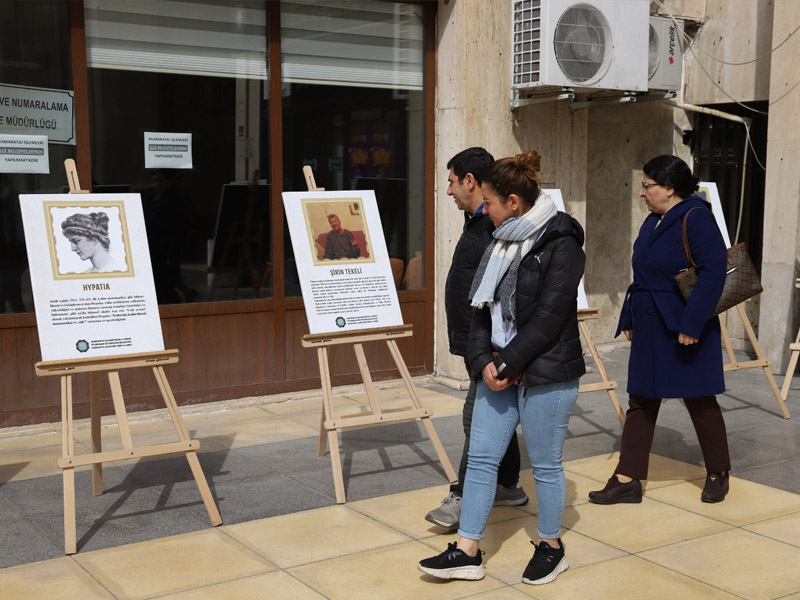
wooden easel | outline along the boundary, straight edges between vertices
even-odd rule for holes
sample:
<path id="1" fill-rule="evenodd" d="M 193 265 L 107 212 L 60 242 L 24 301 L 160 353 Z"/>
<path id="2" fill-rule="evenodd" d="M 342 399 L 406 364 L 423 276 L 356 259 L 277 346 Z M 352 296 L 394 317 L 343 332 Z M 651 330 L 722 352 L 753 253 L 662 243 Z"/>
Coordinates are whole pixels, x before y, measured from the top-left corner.
<path id="1" fill-rule="evenodd" d="M 323 396 L 318 451 L 318 456 L 323 456 L 327 445 L 330 449 L 331 462 L 337 503 L 345 503 L 346 499 L 339 447 L 338 431 L 355 427 L 363 427 L 420 419 L 426 430 L 450 483 L 456 481 L 457 477 L 431 421 L 432 413 L 423 407 L 403 358 L 397 346 L 396 339 L 413 335 L 411 324 L 390 327 L 323 334 L 305 334 L 300 342 L 304 348 L 316 348 L 317 352 Z M 331 372 L 333 355 L 336 345 L 352 344 L 372 413 L 366 416 L 337 418 L 334 411 Z M 362 344 L 374 341 L 385 341 L 412 401 L 412 408 L 385 414 L 381 411 Z M 323 191 L 316 186 L 312 170 L 309 166 L 303 166 L 303 172 L 309 191 Z"/>
<path id="2" fill-rule="evenodd" d="M 95 496 L 103 494 L 102 462 L 146 457 L 179 452 L 184 452 L 212 524 L 219 525 L 222 521 L 196 453 L 200 446 L 199 440 L 190 439 L 162 365 L 177 363 L 179 359 L 177 349 L 133 354 L 40 362 L 34 366 L 37 376 L 59 376 L 61 381 L 62 427 L 62 456 L 57 463 L 63 474 L 63 486 L 65 554 L 74 554 L 77 550 L 75 507 L 75 467 L 92 465 L 92 489 Z M 142 367 L 151 368 L 180 441 L 135 448 L 132 441 L 118 370 Z M 79 373 L 90 373 L 90 418 L 92 449 L 90 454 L 74 455 L 72 378 Z M 103 372 L 107 373 L 123 449 L 114 451 L 102 451 L 100 412 Z M 71 193 L 90 193 L 80 189 L 74 160 L 66 159 L 65 164 Z"/>
<path id="3" fill-rule="evenodd" d="M 756 335 L 744 310 L 742 302 L 735 307 L 741 319 L 750 342 L 756 354 L 756 360 L 738 362 L 733 351 L 730 338 L 722 315 L 719 314 L 723 343 L 729 362 L 723 366 L 724 371 L 734 371 L 742 369 L 762 368 L 765 376 L 782 413 L 784 419 L 792 418 L 785 403 L 785 398 L 778 389 L 770 368 L 771 361 L 764 356 Z M 800 343 L 800 332 L 797 339 Z"/>
<path id="4" fill-rule="evenodd" d="M 221 255 L 219 266 L 209 267 L 208 272 L 212 273 L 212 281 L 207 294 L 207 300 L 211 301 L 216 291 L 220 274 L 230 272 L 234 273 L 234 280 L 232 290 L 232 296 L 235 300 L 243 273 L 248 274 L 256 297 L 260 297 L 263 284 L 268 276 L 271 269 L 269 265 L 265 265 L 263 277 L 259 277 L 251 247 L 256 246 L 256 258 L 261 257 L 264 237 L 263 224 L 259 221 L 254 234 L 251 230 L 258 193 L 258 183 L 259 171 L 255 170 L 249 186 L 248 203 L 244 220 L 241 224 L 237 220 L 231 224 Z M 233 267 L 226 266 L 226 261 L 232 250 L 237 250 L 237 265 Z"/>
<path id="5" fill-rule="evenodd" d="M 599 309 L 588 309 L 578 309 L 578 324 L 580 333 L 583 337 L 585 342 L 588 347 L 601 378 L 600 382 L 579 385 L 579 393 L 591 392 L 601 390 L 606 390 L 621 424 L 624 426 L 625 422 L 625 415 L 620 405 L 616 390 L 617 386 L 617 382 L 610 379 L 601 359 L 598 351 L 585 321 L 598 318 Z"/>
<path id="6" fill-rule="evenodd" d="M 790 354 L 790 360 L 785 375 L 781 391 L 781 397 L 784 402 L 787 400 L 789 391 L 794 373 L 800 356 L 800 328 L 794 343 L 789 344 Z M 795 288 L 800 288 L 800 279 L 796 279 L 795 284 Z"/>

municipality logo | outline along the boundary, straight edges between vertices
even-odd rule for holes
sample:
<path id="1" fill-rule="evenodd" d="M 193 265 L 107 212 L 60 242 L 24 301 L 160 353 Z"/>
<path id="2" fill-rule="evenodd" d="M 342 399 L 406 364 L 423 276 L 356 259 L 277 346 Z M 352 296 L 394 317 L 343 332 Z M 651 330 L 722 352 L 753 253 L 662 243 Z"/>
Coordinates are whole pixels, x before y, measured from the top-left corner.
<path id="1" fill-rule="evenodd" d="M 336 325 L 340 328 L 344 328 L 346 324 L 346 320 L 343 317 L 339 316 L 341 317 L 337 317 L 335 321 Z"/>
<path id="2" fill-rule="evenodd" d="M 76 344 L 76 348 L 79 352 L 84 353 L 88 351 L 90 347 L 89 343 L 85 340 L 78 340 Z"/>

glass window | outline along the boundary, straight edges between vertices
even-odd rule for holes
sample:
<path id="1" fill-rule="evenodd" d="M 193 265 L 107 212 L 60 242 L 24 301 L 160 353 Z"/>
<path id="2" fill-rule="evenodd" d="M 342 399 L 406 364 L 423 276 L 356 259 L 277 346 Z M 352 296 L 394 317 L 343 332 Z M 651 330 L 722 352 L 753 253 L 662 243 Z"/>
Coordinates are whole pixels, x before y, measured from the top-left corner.
<path id="1" fill-rule="evenodd" d="M 0 167 L 0 313 L 32 311 L 33 306 L 18 196 L 22 193 L 60 193 L 66 181 L 63 163 L 68 158 L 75 158 L 75 137 L 71 118 L 74 114 L 70 38 L 69 3 L 45 0 L 34 2 L 19 0 L 2 3 L 2 27 L 0 31 L 0 135 L 48 135 L 49 173 L 31 173 L 9 167 Z M 58 108 L 46 111 L 60 116 L 57 120 L 21 101 L 27 100 L 52 102 L 57 99 Z"/>
<path id="2" fill-rule="evenodd" d="M 177 0 L 85 0 L 85 11 L 90 102 L 93 191 L 140 192 L 142 199 L 158 300 L 162 304 L 271 297 L 271 209 L 269 185 L 267 46 L 267 2 L 215 0 L 189 3 Z M 177 169 L 168 158 L 145 145 L 145 134 L 191 134 L 191 166 Z"/>
<path id="3" fill-rule="evenodd" d="M 424 41 L 423 7 L 416 5 L 365 0 L 353 0 L 346 3 L 335 0 L 290 0 L 281 2 L 281 34 L 283 90 L 284 189 L 297 191 L 306 189 L 301 167 L 311 165 L 317 186 L 330 190 L 371 189 L 375 191 L 389 254 L 402 282 L 400 288 L 423 288 L 422 254 L 424 250 L 424 107 L 423 74 Z M 290 240 L 286 235 L 286 295 L 300 295 Z M 318 250 L 325 251 L 321 241 Z"/>

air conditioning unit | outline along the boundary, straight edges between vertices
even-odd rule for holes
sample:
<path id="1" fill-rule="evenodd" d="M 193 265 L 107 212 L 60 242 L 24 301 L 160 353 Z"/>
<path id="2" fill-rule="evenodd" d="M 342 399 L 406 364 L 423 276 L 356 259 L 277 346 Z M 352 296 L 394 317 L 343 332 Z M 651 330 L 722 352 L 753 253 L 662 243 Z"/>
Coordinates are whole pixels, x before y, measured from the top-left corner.
<path id="1" fill-rule="evenodd" d="M 512 0 L 513 30 L 513 62 L 512 83 L 513 89 L 524 90 L 545 86 L 635 91 L 647 91 L 647 76 L 649 0 L 579 0 L 572 2 L 561 0 Z"/>
<path id="2" fill-rule="evenodd" d="M 681 85 L 683 24 L 680 20 L 677 27 L 673 19 L 658 17 L 650 17 L 649 38 L 648 89 L 653 90 L 678 91 Z"/>

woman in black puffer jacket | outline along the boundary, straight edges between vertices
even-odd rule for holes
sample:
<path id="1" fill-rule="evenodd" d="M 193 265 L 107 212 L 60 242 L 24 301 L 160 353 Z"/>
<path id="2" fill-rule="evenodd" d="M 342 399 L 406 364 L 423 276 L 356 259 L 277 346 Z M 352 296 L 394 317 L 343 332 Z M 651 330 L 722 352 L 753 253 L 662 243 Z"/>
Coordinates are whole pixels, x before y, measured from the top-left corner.
<path id="1" fill-rule="evenodd" d="M 420 562 L 420 570 L 440 578 L 479 579 L 485 576 L 479 546 L 494 498 L 498 465 L 518 424 L 522 424 L 536 485 L 538 509 L 538 537 L 535 551 L 522 576 L 523 583 L 541 584 L 550 582 L 569 567 L 560 538 L 566 491 L 562 462 L 562 449 L 569 419 L 578 391 L 578 379 L 585 371 L 577 321 L 577 293 L 585 262 L 583 229 L 572 217 L 556 210 L 553 200 L 541 193 L 538 176 L 540 155 L 529 152 L 496 161 L 483 176 L 484 210 L 496 227 L 493 243 L 487 248 L 473 283 L 471 299 L 475 310 L 470 336 L 468 357 L 474 373 L 481 373 L 475 402 L 458 540 L 442 554 Z"/>

